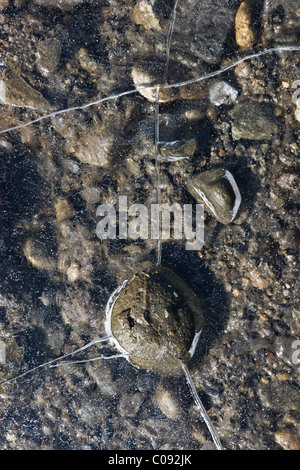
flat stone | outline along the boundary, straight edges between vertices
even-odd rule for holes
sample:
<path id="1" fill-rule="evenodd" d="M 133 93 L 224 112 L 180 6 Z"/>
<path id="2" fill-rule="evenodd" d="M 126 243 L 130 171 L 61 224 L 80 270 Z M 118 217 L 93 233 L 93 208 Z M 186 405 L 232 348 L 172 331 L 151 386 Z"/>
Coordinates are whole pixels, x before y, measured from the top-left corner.
<path id="1" fill-rule="evenodd" d="M 5 73 L 5 78 L 0 80 L 0 103 L 15 106 L 33 108 L 31 109 L 49 110 L 50 106 L 48 102 L 45 100 L 40 92 L 32 88 L 20 75 L 19 71 L 15 69 L 11 69 Z"/>

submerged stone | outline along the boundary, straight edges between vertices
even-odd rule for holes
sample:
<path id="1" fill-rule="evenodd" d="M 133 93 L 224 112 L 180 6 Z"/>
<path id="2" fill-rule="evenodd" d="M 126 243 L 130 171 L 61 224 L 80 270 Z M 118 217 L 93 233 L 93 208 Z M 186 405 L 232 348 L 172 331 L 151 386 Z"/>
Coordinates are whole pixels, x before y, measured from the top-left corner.
<path id="1" fill-rule="evenodd" d="M 41 93 L 31 87 L 20 75 L 18 71 L 13 69 L 6 72 L 4 79 L 0 80 L 0 103 L 7 105 L 18 106 L 22 107 L 22 106 L 34 109 L 38 109 L 45 110 L 49 109 L 49 104 L 43 97 Z"/>
<path id="2" fill-rule="evenodd" d="M 39 43 L 38 48 L 36 54 L 36 61 L 38 70 L 44 75 L 46 75 L 54 70 L 58 65 L 60 60 L 61 52 L 61 48 L 60 41 L 57 39 L 54 38 L 50 39 L 44 40 Z"/>
<path id="3" fill-rule="evenodd" d="M 179 98 L 179 92 L 178 88 L 163 88 L 163 85 L 170 83 L 179 83 L 183 78 L 191 78 L 188 68 L 174 60 L 170 60 L 167 73 L 168 83 L 165 76 L 166 70 L 166 61 L 165 57 L 155 56 L 150 56 L 137 60 L 133 66 L 131 75 L 135 86 L 141 94 L 150 101 L 154 102 L 158 99 L 161 103 L 174 101 L 174 100 Z M 160 91 L 158 96 L 156 87 L 161 86 Z"/>
<path id="4" fill-rule="evenodd" d="M 197 59 L 201 59 L 210 64 L 216 64 L 220 61 L 223 51 L 225 41 L 229 32 L 233 29 L 236 9 L 238 2 L 234 0 L 187 0 L 184 2 L 178 2 L 173 35 L 171 52 L 176 50 L 176 55 L 180 60 L 188 57 L 189 62 L 192 61 L 197 67 Z"/>
<path id="5" fill-rule="evenodd" d="M 162 30 L 158 19 L 155 15 L 151 4 L 145 0 L 140 0 L 133 9 L 132 15 L 134 23 L 143 27 L 147 30 L 153 29 Z"/>
<path id="6" fill-rule="evenodd" d="M 228 170 L 222 169 L 217 169 L 215 170 L 209 170 L 198 174 L 188 181 L 186 185 L 189 192 L 199 203 L 203 203 L 207 211 L 223 224 L 227 224 L 233 221 L 237 214 L 241 201 L 241 196 L 237 185 L 232 174 Z"/>
<path id="7" fill-rule="evenodd" d="M 234 88 L 228 83 L 224 81 L 216 81 L 212 83 L 209 92 L 209 96 L 210 102 L 216 106 L 226 105 L 235 102 L 238 94 L 238 91 Z"/>
<path id="8" fill-rule="evenodd" d="M 29 262 L 31 264 L 35 267 L 44 270 L 55 271 L 57 267 L 57 261 L 49 252 L 49 247 L 44 244 L 38 240 L 28 239 L 25 244 L 23 251 L 25 256 Z"/>
<path id="9" fill-rule="evenodd" d="M 234 140 L 246 139 L 249 140 L 270 140 L 275 132 L 277 128 L 272 118 L 273 116 L 273 110 L 269 105 L 255 102 L 250 100 L 248 101 L 240 101 L 234 108 L 231 113 L 233 119 L 232 128 L 232 136 Z"/>
<path id="10" fill-rule="evenodd" d="M 254 20 L 254 5 L 252 5 L 252 1 L 249 0 L 242 2 L 237 12 L 235 20 L 235 25 L 236 41 L 239 46 L 244 49 L 253 47 L 256 40 L 255 30 L 253 26 Z"/>
<path id="11" fill-rule="evenodd" d="M 197 142 L 195 138 L 193 138 L 186 140 L 178 140 L 171 142 L 160 142 L 159 147 L 159 151 L 162 157 L 166 159 L 171 158 L 175 158 L 173 159 L 180 158 L 188 158 L 193 156 L 196 150 L 197 146 Z"/>
<path id="12" fill-rule="evenodd" d="M 0 383 L 10 379 L 16 375 L 19 371 L 22 363 L 24 353 L 24 349 L 18 346 L 14 338 L 8 338 L 0 341 L 1 352 L 0 359 Z M 0 391 L 3 386 L 0 385 Z"/>
<path id="13" fill-rule="evenodd" d="M 123 288 L 114 303 L 107 317 L 106 324 L 107 333 L 113 335 L 116 346 L 124 352 L 128 353 L 130 362 L 140 368 L 157 371 L 167 375 L 182 374 L 182 363 L 189 360 L 193 351 L 194 341 L 203 323 L 203 317 L 200 304 L 194 292 L 180 278 L 167 268 L 149 263 L 145 263 L 136 272 L 132 278 Z"/>
<path id="14" fill-rule="evenodd" d="M 270 43 L 274 47 L 284 45 L 294 45 L 298 43 L 299 37 L 299 28 L 300 6 L 299 0 L 265 0 L 263 5 L 262 20 L 263 29 L 262 36 L 262 41 L 267 44 Z"/>

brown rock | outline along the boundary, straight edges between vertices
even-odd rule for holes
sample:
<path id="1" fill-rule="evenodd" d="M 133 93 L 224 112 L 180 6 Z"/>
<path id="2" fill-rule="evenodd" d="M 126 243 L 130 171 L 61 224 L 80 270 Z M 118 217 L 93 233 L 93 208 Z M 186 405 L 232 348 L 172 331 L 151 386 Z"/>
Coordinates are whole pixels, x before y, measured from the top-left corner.
<path id="1" fill-rule="evenodd" d="M 300 448 L 300 440 L 299 436 L 295 431 L 293 432 L 290 430 L 284 429 L 286 430 L 278 431 L 275 435 L 275 439 L 278 444 L 285 450 L 299 450 Z"/>
<path id="2" fill-rule="evenodd" d="M 15 106 L 33 108 L 31 109 L 49 110 L 50 105 L 43 97 L 41 93 L 30 86 L 20 75 L 20 70 L 14 65 L 12 65 L 5 75 L 3 80 L 0 80 L 0 103 Z"/>
<path id="3" fill-rule="evenodd" d="M 169 391 L 163 388 L 157 388 L 155 395 L 155 399 L 162 413 L 168 418 L 172 420 L 176 420 L 180 418 L 182 414 L 178 400 L 176 396 L 175 396 Z"/>
<path id="4" fill-rule="evenodd" d="M 0 11 L 4 10 L 9 4 L 9 0 L 0 0 Z"/>
<path id="5" fill-rule="evenodd" d="M 162 30 L 158 20 L 153 12 L 152 5 L 145 0 L 142 0 L 137 3 L 133 9 L 132 15 L 134 23 L 142 26 L 147 30 L 153 29 Z"/>
<path id="6" fill-rule="evenodd" d="M 37 240 L 29 239 L 25 242 L 24 250 L 24 254 L 27 259 L 34 267 L 45 270 L 54 271 L 57 267 L 57 261 L 53 256 L 49 255 L 49 251 L 45 244 Z"/>
<path id="7" fill-rule="evenodd" d="M 164 79 L 165 61 L 160 58 L 151 57 L 151 58 L 142 59 L 134 64 L 132 70 L 132 78 L 135 86 L 144 97 L 153 102 L 157 100 L 160 102 L 168 102 L 173 101 L 176 97 L 174 91 L 171 89 L 161 89 L 158 96 L 158 91 L 154 86 L 162 86 Z M 148 88 L 143 89 L 144 87 Z"/>
<path id="8" fill-rule="evenodd" d="M 181 82 L 183 78 L 186 79 L 190 79 L 191 75 L 189 69 L 178 62 L 173 60 L 169 61 L 167 75 L 167 81 L 165 76 L 166 70 L 166 61 L 165 57 L 155 56 L 149 56 L 136 61 L 133 66 L 131 75 L 135 86 L 141 94 L 150 101 L 154 102 L 158 99 L 159 102 L 171 102 L 178 98 L 180 92 L 180 97 L 183 98 L 183 92 L 178 89 L 178 87 L 170 88 L 164 88 L 164 85 Z M 196 84 L 197 86 L 185 88 L 185 99 L 195 99 L 202 95 L 201 88 Z M 156 87 L 160 87 L 160 91 L 158 96 Z"/>
<path id="9" fill-rule="evenodd" d="M 249 271 L 247 275 L 251 282 L 252 286 L 261 289 L 266 289 L 271 283 L 273 278 L 273 274 L 268 265 L 263 265 Z"/>
<path id="10" fill-rule="evenodd" d="M 250 1 L 245 1 L 241 3 L 241 4 L 237 12 L 235 20 L 236 41 L 238 45 L 242 48 L 251 48 L 254 44 L 256 39 L 255 35 L 255 31 L 253 27 L 253 10 L 252 5 Z"/>

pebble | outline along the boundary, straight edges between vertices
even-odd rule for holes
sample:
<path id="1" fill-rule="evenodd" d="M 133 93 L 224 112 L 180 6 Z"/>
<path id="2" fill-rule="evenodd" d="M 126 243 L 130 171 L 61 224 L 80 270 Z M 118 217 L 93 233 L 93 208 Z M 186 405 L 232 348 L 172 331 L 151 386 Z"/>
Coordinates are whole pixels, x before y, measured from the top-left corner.
<path id="1" fill-rule="evenodd" d="M 164 388 L 158 387 L 155 394 L 155 399 L 157 404 L 161 411 L 167 418 L 172 420 L 176 420 L 180 418 L 182 414 L 181 408 L 178 400 L 176 396 L 172 393 Z"/>
<path id="2" fill-rule="evenodd" d="M 270 140 L 275 133 L 276 127 L 272 119 L 272 109 L 267 105 L 249 100 L 242 100 L 234 108 L 231 113 L 233 119 L 232 128 L 232 136 L 234 140 L 246 139 L 251 140 Z"/>
<path id="3" fill-rule="evenodd" d="M 273 274 L 268 265 L 262 265 L 258 267 L 251 270 L 247 273 L 247 276 L 250 280 L 253 287 L 261 289 L 265 289 L 270 286 L 270 285 L 273 281 Z"/>
<path id="4" fill-rule="evenodd" d="M 112 307 L 111 315 L 107 317 L 109 321 L 106 325 L 107 334 L 113 334 L 117 348 L 127 352 L 131 363 L 141 368 L 160 372 L 167 376 L 182 374 L 181 364 L 186 358 L 196 333 L 201 327 L 203 320 L 201 307 L 197 297 L 188 285 L 167 268 L 146 262 L 139 266 L 134 275 L 121 292 Z"/>
<path id="5" fill-rule="evenodd" d="M 135 24 L 143 26 L 147 30 L 154 29 L 161 30 L 161 27 L 159 21 L 155 15 L 152 8 L 151 4 L 145 0 L 141 0 L 133 7 L 132 17 Z"/>
<path id="6" fill-rule="evenodd" d="M 110 154 L 113 148 L 114 138 L 113 133 L 102 133 L 100 128 L 93 128 L 82 132 L 78 140 L 70 141 L 66 143 L 67 150 L 75 154 L 76 157 L 83 163 L 100 167 L 105 168 L 109 166 L 111 160 L 110 158 Z"/>
<path id="7" fill-rule="evenodd" d="M 283 429 L 275 433 L 275 441 L 285 450 L 299 450 L 300 448 L 300 439 L 298 434 L 296 430 L 287 429 Z"/>
<path id="8" fill-rule="evenodd" d="M 60 60 L 61 52 L 61 48 L 60 41 L 55 38 L 47 39 L 39 42 L 36 54 L 36 61 L 37 67 L 41 74 L 46 75 L 54 70 L 58 65 Z"/>
<path id="9" fill-rule="evenodd" d="M 49 110 L 49 104 L 43 97 L 41 93 L 33 89 L 20 75 L 18 71 L 12 69 L 6 73 L 5 78 L 0 80 L 0 103 L 8 105 L 32 108 L 32 109 Z"/>
<path id="10" fill-rule="evenodd" d="M 119 411 L 122 417 L 132 417 L 136 416 L 145 398 L 144 394 L 143 394 L 139 392 L 135 393 L 123 394 L 120 399 L 119 407 Z"/>
<path id="11" fill-rule="evenodd" d="M 70 119 L 71 120 L 78 122 L 78 117 L 71 113 L 67 116 L 61 115 L 52 116 L 51 119 L 51 123 L 55 130 L 63 137 L 70 140 L 74 138 L 76 131 L 76 129 L 74 125 L 72 127 Z"/>
<path id="12" fill-rule="evenodd" d="M 66 272 L 67 278 L 69 282 L 73 282 L 77 281 L 80 277 L 81 276 L 80 272 L 80 268 L 78 264 L 75 262 L 71 262 L 71 265 L 68 267 Z"/>
<path id="13" fill-rule="evenodd" d="M 210 102 L 216 106 L 220 106 L 226 104 L 231 104 L 235 102 L 238 94 L 238 91 L 234 88 L 228 83 L 224 81 L 215 81 L 211 86 L 209 92 L 209 96 Z"/>
<path id="14" fill-rule="evenodd" d="M 288 190 L 298 181 L 299 184 L 299 178 L 296 174 L 288 172 L 284 173 L 282 173 L 282 175 L 278 178 L 277 183 L 279 187 L 285 190 Z"/>
<path id="15" fill-rule="evenodd" d="M 164 57 L 153 56 L 151 57 L 143 58 L 136 62 L 133 66 L 131 74 L 134 84 L 136 88 L 148 87 L 162 85 L 164 81 L 165 66 L 166 62 Z M 178 91 L 172 88 L 166 89 L 161 88 L 160 91 L 158 101 L 161 103 L 174 101 L 178 96 Z M 172 77 L 173 82 L 181 81 L 182 77 L 180 74 L 180 65 L 173 61 L 170 61 L 169 66 L 169 71 L 168 75 Z M 157 89 L 143 89 L 138 92 L 150 101 L 154 103 L 157 99 Z"/>
<path id="16" fill-rule="evenodd" d="M 25 244 L 23 248 L 24 254 L 27 259 L 34 267 L 45 270 L 52 271 L 56 270 L 57 266 L 57 260 L 51 256 L 49 256 L 48 250 L 44 243 L 37 240 L 32 239 L 28 239 Z"/>
<path id="17" fill-rule="evenodd" d="M 69 219 L 70 217 L 75 215 L 75 212 L 71 207 L 67 200 L 62 198 L 59 198 L 55 205 L 56 217 L 57 221 L 60 222 L 64 220 Z"/>
<path id="18" fill-rule="evenodd" d="M 195 58 L 201 59 L 210 64 L 217 64 L 222 56 L 224 44 L 229 31 L 234 28 L 234 21 L 236 6 L 236 1 L 226 0 L 186 0 L 183 2 L 178 2 L 172 41 L 172 48 L 176 51 L 176 55 L 180 57 L 182 56 L 182 60 L 186 59 L 187 53 L 191 56 L 188 60 L 192 63 L 194 61 L 195 66 L 199 66 L 199 62 Z"/>
<path id="19" fill-rule="evenodd" d="M 163 158 L 174 157 L 192 157 L 196 150 L 197 146 L 197 142 L 195 138 L 191 138 L 193 139 L 168 142 L 160 143 L 159 148 L 160 153 Z"/>
<path id="20" fill-rule="evenodd" d="M 236 14 L 235 23 L 236 41 L 239 46 L 244 49 L 248 48 L 252 48 L 255 43 L 256 38 L 255 37 L 255 32 L 252 26 L 253 22 L 253 10 L 251 2 L 247 0 L 247 1 L 242 2 Z"/>
<path id="21" fill-rule="evenodd" d="M 187 181 L 186 186 L 191 195 L 200 203 L 204 204 L 207 211 L 215 217 L 216 217 L 218 221 L 224 224 L 227 224 L 233 221 L 237 214 L 241 201 L 241 196 L 238 188 L 232 174 L 228 170 L 222 169 L 218 169 L 216 170 L 210 170 L 197 174 L 191 179 Z"/>

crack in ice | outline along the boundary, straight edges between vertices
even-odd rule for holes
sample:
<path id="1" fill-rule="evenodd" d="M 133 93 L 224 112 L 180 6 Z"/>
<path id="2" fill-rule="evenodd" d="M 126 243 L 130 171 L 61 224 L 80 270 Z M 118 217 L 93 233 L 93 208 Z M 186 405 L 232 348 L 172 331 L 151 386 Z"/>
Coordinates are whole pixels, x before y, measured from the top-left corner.
<path id="1" fill-rule="evenodd" d="M 20 129 L 27 126 L 31 125 L 52 117 L 58 115 L 73 111 L 82 110 L 92 107 L 107 101 L 117 99 L 127 95 L 137 93 L 144 90 L 156 90 L 158 86 L 149 85 L 121 92 L 117 94 L 109 95 L 88 103 L 51 112 L 51 113 L 41 116 L 26 123 L 19 124 L 0 131 L 1 134 Z M 225 72 L 245 61 L 265 55 L 274 52 L 295 51 L 300 51 L 300 46 L 280 46 L 268 49 L 263 51 L 246 56 L 222 68 L 199 77 L 180 82 L 170 84 L 160 85 L 159 88 L 162 89 L 175 88 L 206 80 L 207 79 L 212 78 Z"/>

